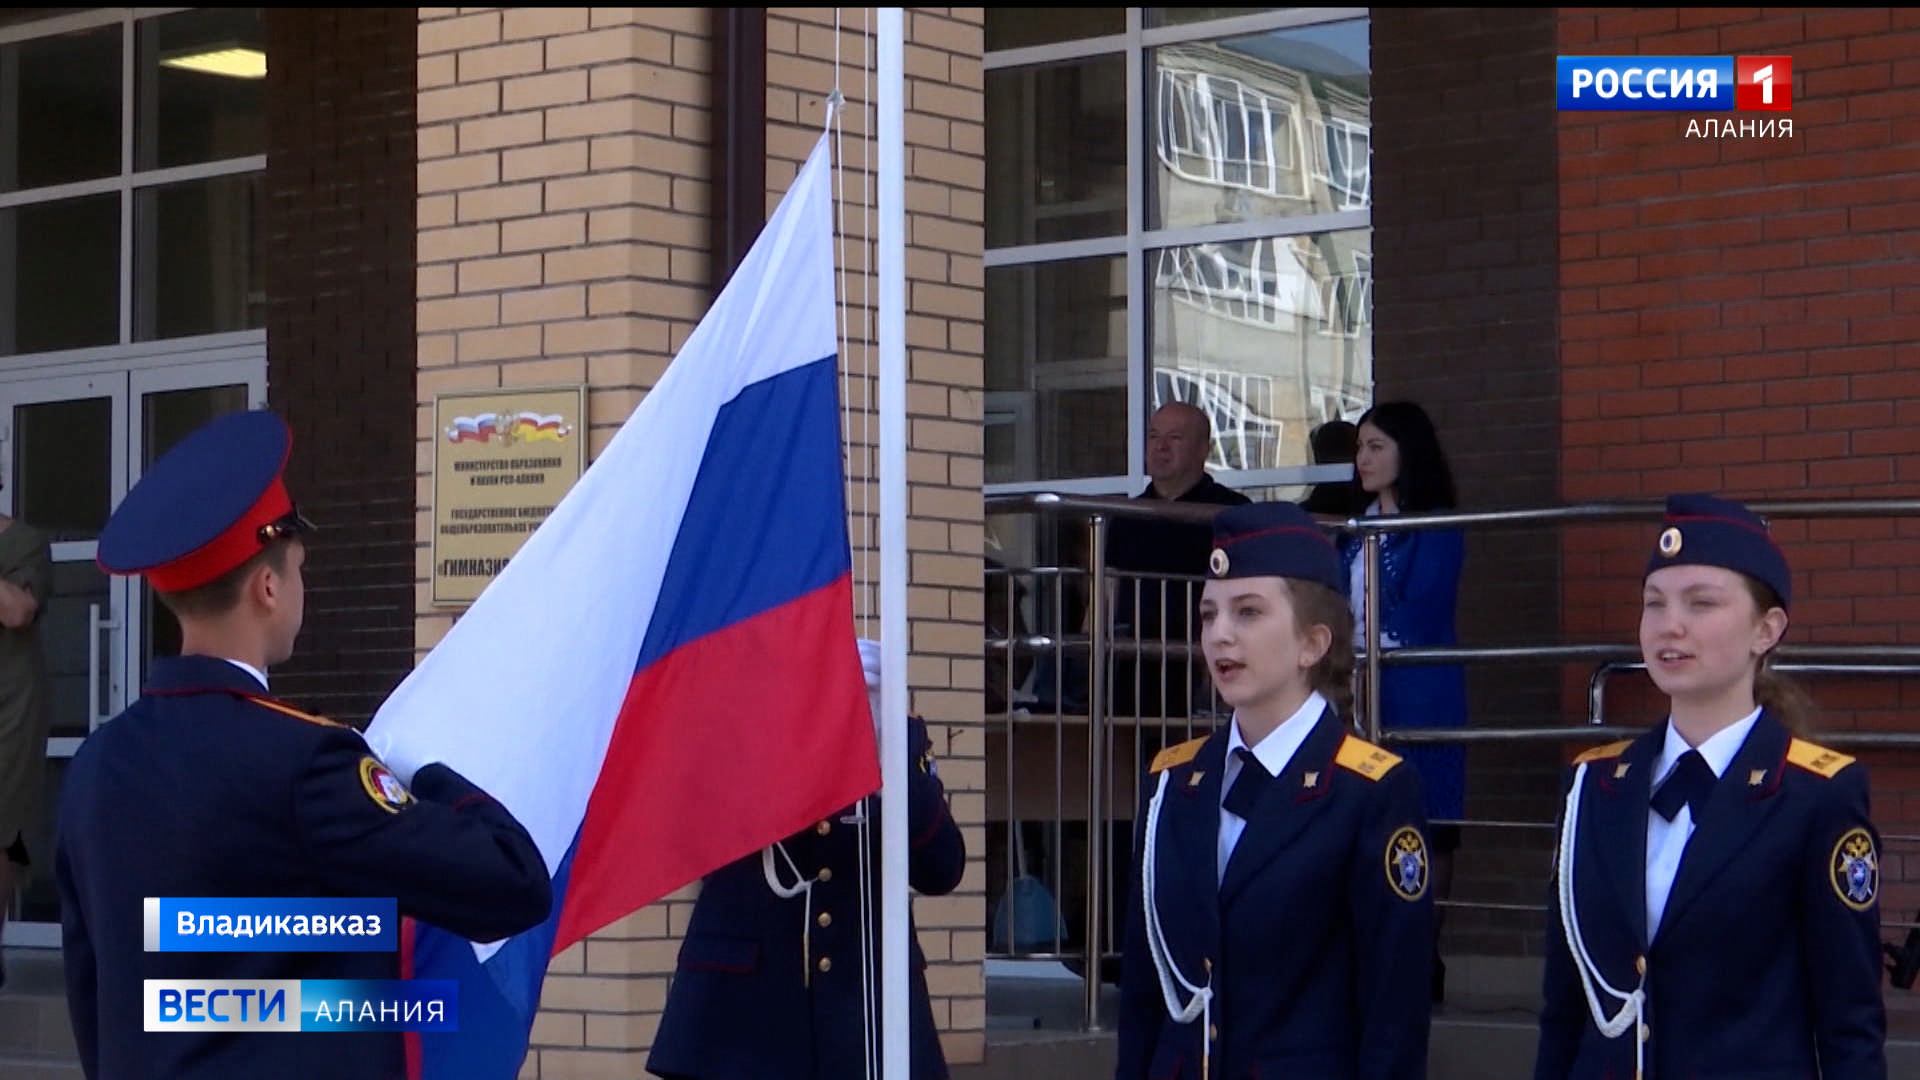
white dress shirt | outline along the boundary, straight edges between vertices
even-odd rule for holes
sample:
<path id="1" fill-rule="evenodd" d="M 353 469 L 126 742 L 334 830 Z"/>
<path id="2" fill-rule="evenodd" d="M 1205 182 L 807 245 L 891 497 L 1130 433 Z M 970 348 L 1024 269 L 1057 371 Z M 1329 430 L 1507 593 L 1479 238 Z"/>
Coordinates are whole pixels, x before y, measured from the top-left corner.
<path id="1" fill-rule="evenodd" d="M 1326 700 L 1315 690 L 1293 715 L 1249 749 L 1271 776 L 1278 777 L 1310 733 L 1326 706 Z M 1243 767 L 1236 750 L 1246 746 L 1236 714 L 1231 725 L 1220 791 L 1223 805 L 1220 810 L 1216 871 L 1218 879 L 1223 880 L 1229 858 L 1246 826 L 1246 820 L 1224 808 L 1224 799 Z"/>
<path id="2" fill-rule="evenodd" d="M 1695 829 L 1691 807 L 1683 804 L 1670 822 L 1649 806 L 1647 813 L 1645 895 L 1647 909 L 1647 930 L 1650 940 L 1657 930 L 1687 843 Z M 1722 777 L 1751 731 L 1761 712 L 1757 707 L 1752 713 L 1716 733 L 1697 748 L 1716 777 Z M 1692 748 L 1679 733 L 1669 718 L 1664 745 L 1654 765 L 1654 780 L 1650 792 L 1657 792 L 1682 757 Z"/>
<path id="3" fill-rule="evenodd" d="M 264 672 L 242 661 L 226 658 L 227 662 L 238 668 L 249 675 L 260 684 L 261 688 L 265 690 L 269 688 L 268 679 Z"/>

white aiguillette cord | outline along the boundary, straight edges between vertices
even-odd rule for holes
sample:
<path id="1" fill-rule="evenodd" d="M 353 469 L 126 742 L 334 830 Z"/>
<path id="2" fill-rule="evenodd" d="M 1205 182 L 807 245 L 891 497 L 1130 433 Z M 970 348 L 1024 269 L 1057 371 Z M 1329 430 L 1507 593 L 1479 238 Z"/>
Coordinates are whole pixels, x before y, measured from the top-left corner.
<path id="1" fill-rule="evenodd" d="M 802 933 L 803 941 L 802 955 L 803 985 L 810 985 L 810 966 L 811 891 L 816 879 L 804 877 L 799 871 L 782 842 L 777 842 L 761 850 L 763 875 L 770 890 L 777 896 L 787 899 L 804 894 Z M 795 885 L 787 886 L 780 882 L 775 863 L 775 851 L 795 878 Z"/>
<path id="2" fill-rule="evenodd" d="M 1600 1033 L 1607 1039 L 1617 1038 L 1631 1026 L 1635 1032 L 1635 1079 L 1643 1077 L 1646 1034 L 1644 1023 L 1646 969 L 1644 958 L 1637 962 L 1638 985 L 1629 993 L 1618 990 L 1608 983 L 1587 950 L 1575 908 L 1575 892 L 1573 883 L 1574 851 L 1580 802 L 1587 766 L 1583 761 L 1577 768 L 1563 818 L 1557 865 L 1557 888 L 1562 928 L 1593 1019 Z M 1595 990 L 1596 984 L 1607 995 L 1621 1003 L 1620 1011 L 1608 1019 Z"/>
<path id="3" fill-rule="evenodd" d="M 1155 902 L 1157 879 L 1156 863 L 1158 819 L 1170 772 L 1163 769 L 1148 811 L 1142 855 L 1142 885 L 1144 913 L 1150 954 L 1156 969 L 1168 1014 L 1176 1023 L 1187 1024 L 1198 1018 L 1203 1018 L 1202 1079 L 1210 1077 L 1212 973 L 1208 963 L 1205 985 L 1195 985 L 1180 972 L 1168 949 Z M 1175 981 L 1191 995 L 1184 1007 L 1179 1004 Z"/>

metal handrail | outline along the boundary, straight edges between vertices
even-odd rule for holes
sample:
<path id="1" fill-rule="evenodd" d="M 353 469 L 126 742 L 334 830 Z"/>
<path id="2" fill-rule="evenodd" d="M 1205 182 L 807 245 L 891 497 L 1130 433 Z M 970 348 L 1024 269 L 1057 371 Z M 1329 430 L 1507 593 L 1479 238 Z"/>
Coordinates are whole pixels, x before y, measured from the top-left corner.
<path id="1" fill-rule="evenodd" d="M 1328 524 L 1332 527 L 1367 534 L 1457 528 L 1480 525 L 1511 527 L 1570 522 L 1657 521 L 1665 514 L 1663 501 L 1618 501 L 1585 503 L 1543 508 L 1366 515 Z M 1757 516 L 1795 519 L 1866 518 L 1920 516 L 1920 498 L 1749 501 L 1744 505 Z"/>
<path id="2" fill-rule="evenodd" d="M 1365 728 L 1370 741 L 1386 741 L 1380 714 L 1381 646 L 1379 580 L 1382 537 L 1390 532 L 1432 530 L 1473 526 L 1518 527 L 1551 523 L 1659 520 L 1665 512 L 1664 501 L 1593 502 L 1556 507 L 1486 511 L 1364 515 L 1329 524 L 1334 529 L 1356 532 L 1362 537 L 1365 572 L 1364 620 Z M 1881 518 L 1889 516 L 1920 516 L 1920 499 L 1860 499 L 1856 500 L 1786 500 L 1751 502 L 1747 506 L 1754 514 L 1799 519 L 1842 518 Z"/>
<path id="3" fill-rule="evenodd" d="M 1365 563 L 1364 642 L 1355 659 L 1365 670 L 1366 735 L 1379 743 L 1580 742 L 1634 738 L 1648 729 L 1604 723 L 1604 686 L 1618 672 L 1645 669 L 1638 647 L 1624 644 L 1410 647 L 1383 650 L 1379 644 L 1381 601 L 1378 589 L 1382 537 L 1392 532 L 1573 523 L 1658 521 L 1665 510 L 1661 501 L 1588 503 L 1556 507 L 1488 511 L 1371 515 L 1343 520 L 1321 519 L 1330 529 L 1358 534 Z M 1194 657 L 1201 652 L 1196 645 L 1113 638 L 1106 628 L 1107 532 L 1112 519 L 1129 517 L 1208 524 L 1224 507 L 1128 497 L 1029 493 L 985 499 L 986 515 L 1027 512 L 1086 514 L 1089 531 L 1089 567 L 1023 567 L 1020 574 L 1089 578 L 1088 634 L 1002 635 L 985 639 L 986 647 L 1009 655 L 1059 650 L 1088 653 L 1088 836 L 1084 957 L 1087 1030 L 1098 1030 L 1105 877 L 1104 850 L 1107 757 L 1106 668 L 1111 657 Z M 1533 727 L 1465 729 L 1385 729 L 1380 714 L 1380 672 L 1387 666 L 1501 661 L 1590 662 L 1588 723 Z M 1784 673 L 1904 676 L 1920 674 L 1920 645 L 1791 645 L 1778 648 L 1776 669 Z M 1760 516 L 1798 519 L 1920 517 L 1920 499 L 1764 500 L 1746 504 Z M 1838 747 L 1920 749 L 1920 732 L 1854 732 L 1823 732 L 1821 742 Z M 1450 901 L 1446 905 L 1537 912 L 1542 906 Z M 1550 824 L 1523 822 L 1470 822 L 1461 823 L 1531 829 L 1551 828 Z M 988 575 L 1014 573 L 1010 568 L 988 569 Z M 1202 581 L 1202 577 L 1179 575 L 1179 580 Z M 1885 920 L 1890 927 L 1913 925 Z"/>

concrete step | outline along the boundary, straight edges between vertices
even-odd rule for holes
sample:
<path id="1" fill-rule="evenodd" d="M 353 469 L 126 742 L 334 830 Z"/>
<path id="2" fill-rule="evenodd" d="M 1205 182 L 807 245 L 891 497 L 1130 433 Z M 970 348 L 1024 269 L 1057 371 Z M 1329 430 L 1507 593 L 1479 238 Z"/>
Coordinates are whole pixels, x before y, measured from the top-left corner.
<path id="1" fill-rule="evenodd" d="M 75 1061 L 75 1051 L 68 1014 L 60 956 L 57 950 L 7 949 L 5 959 L 7 982 L 0 990 L 0 1076 L 12 1080 L 17 1075 L 10 1067 L 13 1058 L 29 1059 L 45 1055 L 54 1061 Z"/>
<path id="2" fill-rule="evenodd" d="M 953 1069 L 952 1080 L 1107 1080 L 1112 1074 L 1116 1052 L 1111 1026 L 1117 1014 L 1117 989 L 1103 985 L 1099 1013 L 1106 1031 L 1084 1032 L 1085 984 L 1061 964 L 1034 961 L 989 961 L 987 971 L 987 1021 L 985 1062 Z M 1447 959 L 1448 999 L 1435 1009 L 1431 1024 L 1428 1080 L 1480 1080 L 1531 1075 L 1537 1042 L 1539 959 L 1452 956 Z M 1887 988 L 1888 1032 L 1887 1056 L 1890 1076 L 1920 1077 L 1920 993 Z"/>
<path id="3" fill-rule="evenodd" d="M 1531 1076 L 1537 1040 L 1536 1017 L 1527 1014 L 1435 1017 L 1430 1032 L 1428 1080 L 1478 1080 Z M 984 1063 L 953 1068 L 951 1080 L 1106 1080 L 1112 1076 L 1115 1060 L 1115 1039 L 1112 1033 L 1039 1032 L 1014 1034 L 989 1030 Z M 1886 1045 L 1890 1077 L 1920 1076 L 1920 1041 L 1893 1039 Z"/>
<path id="4" fill-rule="evenodd" d="M 15 1054 L 0 1052 L 0 1076 L 10 1080 L 85 1080 L 84 1073 L 77 1060 L 70 1055 L 66 1056 L 47 1054 Z"/>

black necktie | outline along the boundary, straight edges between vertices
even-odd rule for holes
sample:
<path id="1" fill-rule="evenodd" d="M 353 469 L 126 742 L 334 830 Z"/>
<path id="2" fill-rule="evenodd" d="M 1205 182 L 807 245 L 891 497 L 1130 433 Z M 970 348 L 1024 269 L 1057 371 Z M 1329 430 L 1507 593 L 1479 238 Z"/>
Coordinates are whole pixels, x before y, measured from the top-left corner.
<path id="1" fill-rule="evenodd" d="M 1672 821 L 1683 805 L 1690 806 L 1694 823 L 1698 824 L 1717 778 L 1698 750 L 1690 750 L 1680 758 L 1675 768 L 1651 799 L 1652 808 L 1668 821 Z"/>
<path id="2" fill-rule="evenodd" d="M 1224 809 L 1245 820 L 1250 820 L 1260 797 L 1266 786 L 1274 780 L 1255 755 L 1248 749 L 1242 747 L 1235 750 L 1241 766 L 1238 776 L 1227 792 L 1222 804 Z"/>

